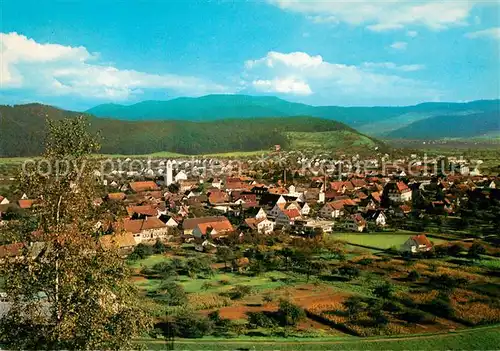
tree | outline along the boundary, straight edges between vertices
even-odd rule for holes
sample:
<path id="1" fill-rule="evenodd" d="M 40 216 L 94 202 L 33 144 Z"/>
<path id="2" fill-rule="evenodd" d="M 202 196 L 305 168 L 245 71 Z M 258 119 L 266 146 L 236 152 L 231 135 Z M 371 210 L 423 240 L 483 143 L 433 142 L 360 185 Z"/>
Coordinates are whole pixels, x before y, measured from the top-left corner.
<path id="1" fill-rule="evenodd" d="M 185 305 L 188 301 L 186 292 L 182 286 L 172 281 L 166 281 L 162 283 L 162 284 L 158 292 L 162 294 L 162 300 L 170 306 L 178 306 Z"/>
<path id="2" fill-rule="evenodd" d="M 217 248 L 217 253 L 216 253 L 218 260 L 223 261 L 224 263 L 225 269 L 227 269 L 227 262 L 229 262 L 233 260 L 235 255 L 234 254 L 232 250 L 230 248 L 221 246 Z"/>
<path id="3" fill-rule="evenodd" d="M 0 321 L 0 342 L 8 348 L 25 349 L 122 349 L 132 347 L 132 339 L 150 326 L 150 319 L 139 306 L 138 296 L 129 279 L 129 269 L 115 249 L 102 247 L 99 238 L 102 233 L 99 214 L 92 202 L 97 198 L 94 171 L 97 167 L 96 160 L 88 156 L 99 148 L 95 137 L 87 132 L 87 124 L 83 118 L 73 118 L 49 123 L 44 158 L 37 163 L 26 165 L 20 175 L 20 189 L 28 189 L 37 202 L 37 206 L 33 208 L 33 214 L 38 220 L 37 235 L 35 240 L 31 230 L 12 233 L 12 240 L 19 242 L 44 242 L 41 250 L 34 251 L 27 244 L 21 256 L 2 265 L 2 272 L 5 277 L 5 290 L 11 306 L 8 312 Z"/>
<path id="4" fill-rule="evenodd" d="M 373 289 L 373 295 L 384 299 L 389 299 L 392 295 L 394 288 L 394 286 L 390 283 L 389 282 L 385 282 L 385 283 Z"/>
<path id="5" fill-rule="evenodd" d="M 367 306 L 367 305 L 360 296 L 351 296 L 342 304 L 346 307 L 348 315 L 351 320 L 355 320 L 357 318 L 358 314 L 362 312 Z"/>
<path id="6" fill-rule="evenodd" d="M 412 272 L 409 272 L 407 279 L 410 281 L 414 281 L 413 282 L 419 279 L 420 279 L 420 275 L 418 271 L 414 270 L 410 271 Z"/>
<path id="7" fill-rule="evenodd" d="M 351 265 L 344 265 L 340 267 L 337 270 L 340 275 L 348 278 L 349 279 L 353 279 L 359 277 L 361 273 L 360 269 L 358 267 Z"/>
<path id="8" fill-rule="evenodd" d="M 474 259 L 479 259 L 480 257 L 480 255 L 482 255 L 486 253 L 486 251 L 485 247 L 478 242 L 474 242 L 469 249 L 467 254 L 469 258 Z"/>
<path id="9" fill-rule="evenodd" d="M 294 326 L 306 317 L 305 311 L 303 309 L 287 300 L 281 300 L 279 304 L 278 314 L 280 317 L 283 325 L 287 326 Z"/>
<path id="10" fill-rule="evenodd" d="M 158 254 L 162 254 L 162 253 L 166 252 L 167 249 L 165 245 L 161 240 L 157 239 L 157 240 L 153 246 L 153 249 L 154 253 Z"/>

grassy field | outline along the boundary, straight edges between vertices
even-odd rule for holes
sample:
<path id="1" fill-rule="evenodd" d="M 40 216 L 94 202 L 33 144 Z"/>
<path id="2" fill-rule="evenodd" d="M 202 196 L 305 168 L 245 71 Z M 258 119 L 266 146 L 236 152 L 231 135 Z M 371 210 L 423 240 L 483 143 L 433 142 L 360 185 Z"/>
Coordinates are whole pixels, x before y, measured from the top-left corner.
<path id="1" fill-rule="evenodd" d="M 231 158 L 232 157 L 246 157 L 259 156 L 264 154 L 268 154 L 271 152 L 268 150 L 258 150 L 254 151 L 234 152 L 220 153 L 189 155 L 165 151 L 148 154 L 136 155 L 112 154 L 101 154 L 95 156 L 101 158 L 174 158 L 197 157 Z M 25 161 L 29 159 L 35 159 L 38 157 L 22 157 L 6 158 L 0 157 L 0 164 L 20 164 Z"/>
<path id="2" fill-rule="evenodd" d="M 347 242 L 351 244 L 358 245 L 363 245 L 381 249 L 388 249 L 392 247 L 396 247 L 398 248 L 412 235 L 414 235 L 418 233 L 404 232 L 398 232 L 394 233 L 372 233 L 368 234 L 346 233 L 333 233 L 332 235 L 335 239 Z M 441 243 L 446 241 L 444 240 L 431 238 L 430 240 L 436 244 Z"/>
<path id="3" fill-rule="evenodd" d="M 233 339 L 227 339 L 207 338 L 192 340 L 183 339 L 175 340 L 174 349 L 185 350 L 344 350 L 348 349 L 355 350 L 443 350 L 447 349 L 466 350 L 497 350 L 500 343 L 500 325 L 469 329 L 448 333 L 425 334 L 397 337 L 373 337 L 360 339 L 355 337 L 318 338 L 288 338 L 275 338 L 271 339 L 242 337 Z M 161 340 L 151 340 L 137 341 L 148 349 L 153 350 L 166 350 L 166 344 Z"/>
<path id="4" fill-rule="evenodd" d="M 291 147 L 298 150 L 313 149 L 323 149 L 321 150 L 334 149 L 352 150 L 354 149 L 358 150 L 366 149 L 364 150 L 372 149 L 377 146 L 373 140 L 366 136 L 348 131 L 329 131 L 327 132 L 317 132 L 313 133 L 301 132 L 289 132 L 287 135 L 291 142 Z"/>

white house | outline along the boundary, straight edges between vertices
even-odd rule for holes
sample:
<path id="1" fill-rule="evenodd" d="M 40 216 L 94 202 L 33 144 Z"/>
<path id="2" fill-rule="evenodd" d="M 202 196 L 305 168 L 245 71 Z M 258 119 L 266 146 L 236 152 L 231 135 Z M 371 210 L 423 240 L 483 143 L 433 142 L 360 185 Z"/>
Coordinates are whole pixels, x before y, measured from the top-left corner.
<path id="1" fill-rule="evenodd" d="M 264 234 L 270 234 L 274 229 L 275 223 L 271 221 L 266 218 L 248 218 L 244 220 L 246 224 L 250 229 L 255 230 L 259 233 Z"/>
<path id="2" fill-rule="evenodd" d="M 267 218 L 267 215 L 263 208 L 260 208 L 258 212 L 255 217 L 257 219 Z"/>
<path id="3" fill-rule="evenodd" d="M 319 213 L 321 217 L 326 218 L 337 218 L 341 217 L 344 213 L 344 205 L 342 201 L 332 201 L 334 202 L 329 202 L 324 205 L 321 209 Z"/>
<path id="4" fill-rule="evenodd" d="M 432 244 L 426 236 L 426 235 L 422 234 L 410 237 L 401 247 L 401 251 L 405 252 L 409 252 L 413 253 L 430 251 L 431 250 L 433 246 Z"/>
<path id="5" fill-rule="evenodd" d="M 394 202 L 399 203 L 411 201 L 412 197 L 412 190 L 403 182 L 389 182 L 385 187 L 383 191 L 387 194 L 390 200 Z"/>
<path id="6" fill-rule="evenodd" d="M 182 170 L 175 175 L 174 179 L 177 183 L 181 181 L 186 180 L 188 179 L 187 174 Z"/>

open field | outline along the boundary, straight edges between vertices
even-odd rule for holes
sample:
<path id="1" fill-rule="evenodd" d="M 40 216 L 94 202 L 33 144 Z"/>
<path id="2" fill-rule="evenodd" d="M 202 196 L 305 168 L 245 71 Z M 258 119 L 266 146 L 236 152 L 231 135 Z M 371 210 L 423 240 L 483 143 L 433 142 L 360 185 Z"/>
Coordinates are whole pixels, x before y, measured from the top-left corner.
<path id="1" fill-rule="evenodd" d="M 366 136 L 348 131 L 328 131 L 326 132 L 316 132 L 312 133 L 304 132 L 289 132 L 287 135 L 291 142 L 291 148 L 299 150 L 304 150 L 311 149 L 315 150 L 342 149 L 341 152 L 345 152 L 346 149 L 354 150 L 367 150 L 375 148 L 378 144 L 372 139 Z"/>
<path id="2" fill-rule="evenodd" d="M 388 249 L 392 247 L 399 248 L 411 235 L 415 235 L 419 233 L 408 232 L 384 233 L 373 233 L 367 234 L 359 233 L 331 233 L 332 237 L 338 240 L 344 241 L 351 244 L 368 246 L 381 249 Z M 431 238 L 431 241 L 435 244 L 439 244 L 447 241 L 435 238 Z"/>
<path id="3" fill-rule="evenodd" d="M 442 350 L 446 349 L 467 350 L 497 350 L 500 343 L 500 325 L 481 327 L 446 333 L 422 334 L 392 337 L 379 337 L 361 338 L 353 337 L 277 338 L 256 338 L 241 337 L 233 339 L 207 338 L 194 340 L 184 339 L 176 339 L 174 343 L 175 349 L 190 350 L 306 350 L 422 350 Z M 151 350 L 167 350 L 164 340 L 146 339 L 136 341 Z"/>
<path id="4" fill-rule="evenodd" d="M 259 156 L 264 154 L 268 154 L 272 151 L 266 150 L 258 150 L 254 151 L 231 152 L 221 153 L 216 153 L 202 154 L 190 155 L 171 152 L 166 151 L 162 152 L 157 152 L 149 154 L 125 155 L 127 154 L 103 154 L 95 155 L 95 157 L 102 158 L 144 158 L 142 159 L 151 158 L 175 158 L 198 157 L 228 158 L 237 157 L 246 157 Z M 20 164 L 25 161 L 31 159 L 35 159 L 38 157 L 0 157 L 0 164 Z"/>

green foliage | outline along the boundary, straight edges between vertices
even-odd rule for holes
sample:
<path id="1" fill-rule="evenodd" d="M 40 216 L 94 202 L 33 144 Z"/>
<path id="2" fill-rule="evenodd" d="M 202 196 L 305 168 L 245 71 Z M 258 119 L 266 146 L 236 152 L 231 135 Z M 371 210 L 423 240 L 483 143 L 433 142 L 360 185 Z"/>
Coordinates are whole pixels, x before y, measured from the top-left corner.
<path id="1" fill-rule="evenodd" d="M 160 300 L 170 306 L 179 306 L 187 304 L 187 295 L 182 286 L 172 281 L 164 281 L 157 292 L 157 294 L 160 294 Z"/>
<path id="2" fill-rule="evenodd" d="M 303 309 L 287 300 L 281 300 L 279 304 L 278 315 L 282 325 L 289 326 L 294 326 L 306 317 L 305 311 Z"/>
<path id="3" fill-rule="evenodd" d="M 276 326 L 276 322 L 274 318 L 264 312 L 247 312 L 248 319 L 248 323 L 251 328 L 273 328 Z"/>
<path id="4" fill-rule="evenodd" d="M 10 349 L 126 349 L 132 347 L 132 339 L 148 329 L 150 320 L 139 306 L 138 294 L 129 281 L 129 269 L 116 250 L 101 247 L 96 224 L 103 220 L 95 210 L 93 201 L 97 196 L 94 172 L 96 164 L 87 156 L 99 149 L 94 136 L 87 132 L 87 121 L 80 118 L 49 122 L 43 163 L 27 166 L 20 175 L 20 189 L 28 189 L 32 197 L 38 200 L 33 216 L 37 219 L 37 241 L 44 242 L 42 251 L 34 251 L 28 246 L 21 256 L 2 265 L 2 272 L 5 276 L 5 291 L 12 304 L 8 312 L 0 321 L 0 343 Z M 30 224 L 23 229 L 12 233 L 12 241 L 25 242 L 30 240 L 33 230 Z"/>
<path id="5" fill-rule="evenodd" d="M 247 285 L 236 285 L 227 293 L 229 297 L 233 300 L 245 298 L 243 297 L 250 295 L 253 291 L 252 287 Z"/>
<path id="6" fill-rule="evenodd" d="M 158 239 L 153 246 L 153 253 L 156 254 L 161 254 L 167 251 L 167 247 L 165 245 L 162 241 Z"/>
<path id="7" fill-rule="evenodd" d="M 346 264 L 341 266 L 337 269 L 338 274 L 347 278 L 352 279 L 359 277 L 361 273 L 361 270 L 357 267 L 353 265 Z"/>
<path id="8" fill-rule="evenodd" d="M 172 335 L 184 338 L 200 338 L 211 333 L 213 329 L 213 323 L 206 317 L 200 314 L 194 313 L 188 310 L 182 310 L 172 315 L 168 316 L 167 322 L 162 325 L 164 335 Z"/>
<path id="9" fill-rule="evenodd" d="M 373 295 L 384 299 L 390 299 L 394 290 L 394 286 L 390 283 L 388 282 L 384 282 L 383 284 L 373 289 Z"/>
<path id="10" fill-rule="evenodd" d="M 410 273 L 409 271 L 408 278 L 406 278 L 410 281 L 415 281 L 419 279 L 420 279 L 420 273 L 418 271 L 414 270 L 413 269 Z"/>
<path id="11" fill-rule="evenodd" d="M 484 255 L 486 252 L 486 251 L 485 247 L 478 242 L 474 242 L 471 246 L 468 251 L 468 257 L 474 259 L 479 259 L 480 257 L 480 255 Z"/>
<path id="12" fill-rule="evenodd" d="M 133 261 L 137 260 L 144 259 L 153 254 L 154 252 L 153 247 L 150 246 L 142 243 L 139 243 L 136 247 L 135 245 L 134 251 L 128 256 L 128 260 Z"/>
<path id="13" fill-rule="evenodd" d="M 102 152 L 109 154 L 148 154 L 165 150 L 181 154 L 205 154 L 235 151 L 244 151 L 267 150 L 275 144 L 280 144 L 285 148 L 291 146 L 286 132 L 296 132 L 351 131 L 355 141 L 357 132 L 339 122 L 309 117 L 290 117 L 285 121 L 281 118 L 241 119 L 220 120 L 209 122 L 193 122 L 173 120 L 143 122 L 139 121 L 129 122 L 88 116 L 92 123 L 91 128 L 102 133 Z M 66 117 L 76 117 L 75 113 L 65 111 L 46 106 L 34 104 L 11 107 L 0 105 L 0 114 L 2 118 L 2 125 L 7 129 L 0 140 L 0 156 L 9 157 L 39 155 L 43 149 L 42 141 L 46 131 L 44 117 L 56 120 Z M 237 117 L 241 111 L 230 117 Z"/>

